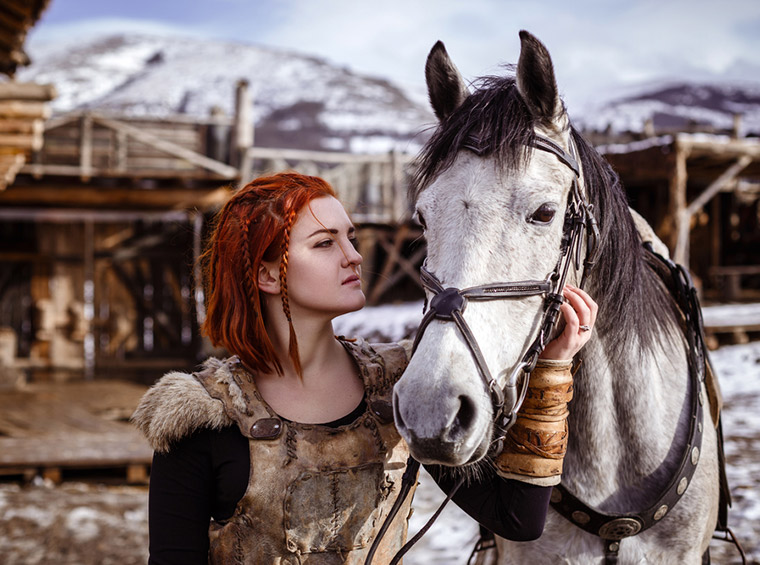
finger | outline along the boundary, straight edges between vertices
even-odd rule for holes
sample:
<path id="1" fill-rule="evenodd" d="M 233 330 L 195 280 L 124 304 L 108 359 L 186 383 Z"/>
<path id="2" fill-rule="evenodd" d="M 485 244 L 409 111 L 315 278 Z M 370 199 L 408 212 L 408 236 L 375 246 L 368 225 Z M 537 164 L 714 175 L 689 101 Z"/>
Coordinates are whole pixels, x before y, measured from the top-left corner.
<path id="1" fill-rule="evenodd" d="M 590 307 L 579 293 L 577 291 L 580 289 L 570 288 L 566 288 L 567 292 L 565 294 L 568 302 L 576 312 L 580 321 L 579 323 L 585 325 L 593 325 L 593 315 Z"/>
<path id="2" fill-rule="evenodd" d="M 598 305 L 591 297 L 587 292 L 580 288 L 573 285 L 567 284 L 565 287 L 570 289 L 576 293 L 584 302 L 588 307 L 591 314 L 591 324 L 595 323 L 598 311 Z"/>
<path id="3" fill-rule="evenodd" d="M 565 327 L 563 334 L 570 336 L 577 334 L 581 323 L 578 314 L 574 308 L 570 303 L 566 302 L 560 306 L 560 311 L 565 322 Z"/>

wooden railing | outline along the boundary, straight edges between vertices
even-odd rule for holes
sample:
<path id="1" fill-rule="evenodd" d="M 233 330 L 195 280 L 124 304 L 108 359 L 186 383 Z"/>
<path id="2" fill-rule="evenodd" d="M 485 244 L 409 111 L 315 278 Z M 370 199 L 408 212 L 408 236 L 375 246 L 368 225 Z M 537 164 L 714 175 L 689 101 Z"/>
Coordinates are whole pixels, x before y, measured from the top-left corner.
<path id="1" fill-rule="evenodd" d="M 224 142 L 234 128 L 231 120 L 224 118 L 202 121 L 178 118 L 155 120 L 112 117 L 93 112 L 77 112 L 51 118 L 45 125 L 44 144 L 20 171 L 38 179 L 48 176 L 75 177 L 85 184 L 99 178 L 160 179 L 165 182 L 173 179 L 185 183 L 192 180 L 228 185 L 241 183 L 260 175 L 285 170 L 294 170 L 323 177 L 332 184 L 356 221 L 372 223 L 397 223 L 408 219 L 407 189 L 413 156 L 397 152 L 378 154 L 355 154 L 320 151 L 250 147 L 233 156 L 233 144 Z"/>

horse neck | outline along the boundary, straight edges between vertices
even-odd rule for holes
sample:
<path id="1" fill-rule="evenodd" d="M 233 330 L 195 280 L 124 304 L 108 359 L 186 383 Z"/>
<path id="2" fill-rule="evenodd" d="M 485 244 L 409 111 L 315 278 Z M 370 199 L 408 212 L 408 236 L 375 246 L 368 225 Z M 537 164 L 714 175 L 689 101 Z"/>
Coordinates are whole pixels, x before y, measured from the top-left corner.
<path id="1" fill-rule="evenodd" d="M 641 337 L 635 334 L 597 335 L 582 352 L 582 370 L 576 374 L 570 421 L 570 439 L 563 480 L 571 489 L 584 496 L 592 504 L 605 502 L 613 508 L 618 504 L 628 507 L 634 498 L 641 504 L 647 503 L 652 485 L 666 482 L 677 465 L 680 453 L 674 446 L 682 445 L 687 431 L 688 413 L 687 382 L 688 369 L 684 351 L 683 338 L 675 331 L 663 331 L 661 340 L 655 347 L 643 348 Z M 626 340 L 624 348 L 615 347 L 623 335 Z M 627 486 L 624 492 L 619 488 L 623 485 Z"/>

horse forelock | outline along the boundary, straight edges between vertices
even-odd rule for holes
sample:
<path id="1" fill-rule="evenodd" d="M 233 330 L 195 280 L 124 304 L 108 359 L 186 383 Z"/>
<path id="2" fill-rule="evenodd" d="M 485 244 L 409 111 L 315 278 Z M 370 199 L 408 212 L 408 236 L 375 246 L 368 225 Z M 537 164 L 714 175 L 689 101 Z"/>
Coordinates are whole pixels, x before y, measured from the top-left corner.
<path id="1" fill-rule="evenodd" d="M 421 191 L 429 185 L 435 177 L 452 165 L 458 152 L 466 148 L 476 141 L 478 155 L 494 156 L 502 170 L 516 170 L 525 166 L 527 149 L 535 137 L 534 120 L 519 93 L 514 76 L 500 77 L 492 76 L 479 78 L 474 84 L 476 89 L 452 114 L 442 121 L 421 152 L 411 187 L 412 200 L 416 201 Z"/>

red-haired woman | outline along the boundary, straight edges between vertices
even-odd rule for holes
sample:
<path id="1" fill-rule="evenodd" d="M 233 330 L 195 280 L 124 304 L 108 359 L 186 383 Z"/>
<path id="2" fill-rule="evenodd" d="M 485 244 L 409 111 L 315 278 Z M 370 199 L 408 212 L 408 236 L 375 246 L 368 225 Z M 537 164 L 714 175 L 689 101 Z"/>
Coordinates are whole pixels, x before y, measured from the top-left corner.
<path id="1" fill-rule="evenodd" d="M 333 336 L 332 318 L 364 307 L 360 268 L 363 257 L 356 251 L 356 230 L 331 187 L 321 179 L 289 172 L 254 180 L 236 193 L 218 214 L 209 247 L 204 256 L 207 317 L 202 329 L 214 344 L 225 347 L 233 356 L 225 360 L 209 359 L 197 374 L 169 373 L 147 392 L 133 417 L 156 451 L 150 475 L 150 564 L 361 564 L 398 494 L 408 450 L 394 427 L 390 405 L 392 387 L 407 364 L 407 351 L 398 344 L 374 345 Z M 495 476 L 464 488 L 454 500 L 477 519 L 506 538 L 531 540 L 542 531 L 551 488 Z M 405 502 L 375 554 L 377 565 L 387 563 L 404 542 L 410 501 Z M 581 292 L 568 290 L 571 307 L 563 305 L 566 321 L 593 323 L 596 305 Z M 563 333 L 547 350 L 557 358 L 569 359 L 585 342 L 584 331 Z M 444 489 L 450 486 L 445 478 L 437 478 Z"/>

